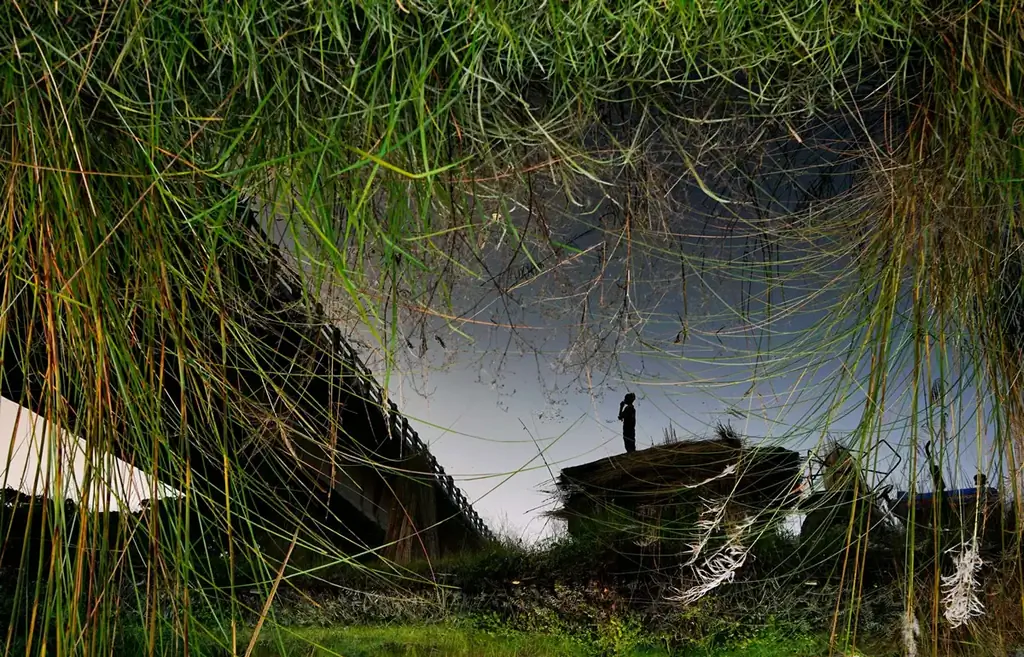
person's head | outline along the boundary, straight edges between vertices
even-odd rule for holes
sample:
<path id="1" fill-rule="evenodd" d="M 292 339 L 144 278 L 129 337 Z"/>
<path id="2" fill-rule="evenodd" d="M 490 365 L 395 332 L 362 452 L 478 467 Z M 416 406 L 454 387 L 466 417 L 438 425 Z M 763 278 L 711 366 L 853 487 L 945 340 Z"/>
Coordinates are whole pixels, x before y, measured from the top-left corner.
<path id="1" fill-rule="evenodd" d="M 975 474 L 974 480 L 975 478 L 975 483 L 977 488 L 985 488 L 987 484 L 987 477 L 983 474 Z"/>
<path id="2" fill-rule="evenodd" d="M 623 401 L 624 404 L 631 404 L 635 401 L 636 397 L 634 393 L 627 393 Z"/>

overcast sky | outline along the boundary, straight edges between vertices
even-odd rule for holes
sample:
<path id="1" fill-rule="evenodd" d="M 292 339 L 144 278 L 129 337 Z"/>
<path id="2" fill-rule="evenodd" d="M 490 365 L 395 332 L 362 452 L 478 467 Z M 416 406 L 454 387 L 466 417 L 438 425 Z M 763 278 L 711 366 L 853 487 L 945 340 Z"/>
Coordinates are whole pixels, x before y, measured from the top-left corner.
<path id="1" fill-rule="evenodd" d="M 777 444 L 806 453 L 829 437 L 844 439 L 862 420 L 870 352 L 858 357 L 849 351 L 864 343 L 854 277 L 848 251 L 821 240 L 773 245 L 771 282 L 766 282 L 757 224 L 737 225 L 734 216 L 672 216 L 672 239 L 636 238 L 628 257 L 607 217 L 608 203 L 598 194 L 573 200 L 552 192 L 541 203 L 555 237 L 580 252 L 558 267 L 539 262 L 545 274 L 504 294 L 487 277 L 462 281 L 442 319 L 400 321 L 402 346 L 389 379 L 391 394 L 439 460 L 493 527 L 535 539 L 554 530 L 542 512 L 550 508 L 552 481 L 562 468 L 623 452 L 617 404 L 628 390 L 637 393 L 637 443 L 640 450 L 661 441 L 665 427 L 673 426 L 680 438 L 708 435 L 716 422 L 727 422 L 753 442 Z M 875 450 L 881 470 L 899 465 L 888 482 L 906 488 L 913 451 L 910 445 L 911 414 L 909 334 L 895 330 L 882 435 L 888 442 Z M 973 391 L 963 389 L 955 394 L 961 405 L 952 418 L 964 431 L 946 458 L 947 485 L 969 485 L 978 461 L 976 434 L 987 435 L 988 427 L 973 427 Z M 490 272 L 511 271 L 504 286 L 533 270 L 527 257 L 514 254 L 512 235 L 491 236 Z M 381 347 L 364 331 L 356 331 L 365 341 L 364 358 L 379 368 Z M 512 207 L 517 226 L 526 224 L 525 209 Z M 581 347 L 601 346 L 598 357 L 585 358 Z M 626 280 L 630 290 L 626 313 L 619 314 Z M 631 277 L 625 278 L 626 262 L 631 257 Z M 590 331 L 580 339 L 581 324 Z M 681 259 L 688 273 L 683 283 Z"/>

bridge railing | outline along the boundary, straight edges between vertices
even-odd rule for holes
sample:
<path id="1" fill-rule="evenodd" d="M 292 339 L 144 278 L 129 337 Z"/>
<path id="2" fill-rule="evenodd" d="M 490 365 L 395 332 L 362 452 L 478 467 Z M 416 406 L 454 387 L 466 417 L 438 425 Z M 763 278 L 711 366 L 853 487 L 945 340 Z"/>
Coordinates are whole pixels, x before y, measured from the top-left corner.
<path id="1" fill-rule="evenodd" d="M 388 415 L 388 424 L 392 437 L 401 441 L 403 452 L 424 455 L 427 460 L 436 484 L 455 507 L 459 509 L 465 520 L 476 533 L 486 539 L 494 539 L 493 534 L 465 496 L 452 477 L 447 474 L 395 403 L 389 399 L 385 401 L 385 395 L 375 378 L 349 343 L 344 338 L 337 327 L 333 327 L 329 337 L 336 350 L 341 349 L 348 362 L 356 369 L 360 379 L 364 382 L 365 393 L 370 401 L 385 409 Z"/>
<path id="2" fill-rule="evenodd" d="M 467 499 L 452 477 L 448 475 L 410 424 L 394 403 L 387 399 L 372 373 L 342 334 L 338 327 L 331 325 L 321 304 L 315 303 L 316 319 L 321 322 L 321 333 L 333 347 L 357 373 L 358 377 L 363 383 L 364 393 L 369 401 L 378 405 L 388 415 L 387 422 L 392 439 L 401 440 L 402 454 L 422 454 L 427 459 L 431 472 L 425 473 L 433 477 L 436 485 L 461 514 L 463 518 L 472 530 L 484 539 L 493 539 L 494 535 Z M 277 263 L 281 268 L 278 281 L 293 300 L 300 301 L 302 287 L 297 274 L 289 266 L 278 246 L 270 241 L 257 222 L 249 225 L 264 244 L 268 244 L 277 257 Z"/>

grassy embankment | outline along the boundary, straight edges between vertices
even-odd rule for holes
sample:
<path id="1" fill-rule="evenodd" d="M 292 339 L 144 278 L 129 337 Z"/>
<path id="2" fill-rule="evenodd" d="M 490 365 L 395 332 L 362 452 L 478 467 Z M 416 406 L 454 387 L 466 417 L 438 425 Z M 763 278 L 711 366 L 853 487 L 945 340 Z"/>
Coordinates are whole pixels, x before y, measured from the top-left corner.
<path id="1" fill-rule="evenodd" d="M 815 657 L 827 649 L 824 641 L 809 637 L 790 637 L 768 630 L 752 638 L 726 645 L 693 647 L 680 651 L 670 651 L 661 646 L 625 641 L 619 645 L 596 646 L 570 637 L 551 634 L 505 631 L 494 633 L 456 624 L 452 625 L 409 625 L 282 629 L 272 634 L 264 634 L 253 646 L 251 657 L 326 657 L 330 656 L 361 657 L 587 657 L 598 654 L 613 657 L 780 657 Z M 190 654 L 211 657 L 227 654 L 223 648 L 200 642 L 190 646 Z M 120 652 L 126 656 L 138 646 L 125 643 Z M 140 630 L 130 633 L 143 640 L 146 634 Z"/>
<path id="2" fill-rule="evenodd" d="M 429 626 L 425 627 L 402 626 L 398 627 L 359 627 L 324 630 L 308 630 L 295 633 L 291 640 L 284 638 L 280 643 L 270 642 L 262 643 L 254 653 L 254 657 L 283 657 L 300 654 L 310 656 L 343 655 L 347 657 L 420 657 L 428 655 L 435 657 L 590 657 L 595 649 L 568 638 L 542 634 L 506 633 L 495 635 L 476 630 L 456 627 Z M 822 653 L 823 643 L 811 638 L 788 638 L 770 633 L 733 645 L 714 648 L 692 648 L 677 654 L 681 657 L 809 657 Z M 617 657 L 668 657 L 669 652 L 657 646 L 634 646 L 616 650 L 612 648 L 607 652 Z M 316 646 L 316 652 L 310 652 L 310 646 Z"/>

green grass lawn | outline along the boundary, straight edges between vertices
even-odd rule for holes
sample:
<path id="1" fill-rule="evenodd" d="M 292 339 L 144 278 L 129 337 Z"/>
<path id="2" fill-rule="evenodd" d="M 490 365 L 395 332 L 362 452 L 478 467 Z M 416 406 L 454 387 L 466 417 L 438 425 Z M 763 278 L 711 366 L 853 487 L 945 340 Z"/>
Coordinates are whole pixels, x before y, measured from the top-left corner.
<path id="1" fill-rule="evenodd" d="M 689 650 L 682 653 L 683 657 L 816 657 L 827 654 L 827 645 L 821 640 L 811 637 L 785 637 L 770 632 L 764 635 L 729 646 L 713 648 L 698 648 Z"/>
<path id="2" fill-rule="evenodd" d="M 337 655 L 348 657 L 517 657 L 582 657 L 591 653 L 584 647 L 570 639 L 549 635 L 509 633 L 495 635 L 470 629 L 444 626 L 388 626 L 384 627 L 355 627 L 324 629 L 281 630 L 276 637 L 268 635 L 257 647 L 253 657 L 290 657 L 297 654 L 306 657 Z"/>
<path id="3" fill-rule="evenodd" d="M 267 635 L 257 647 L 253 657 L 325 657 L 333 654 L 351 657 L 587 657 L 595 654 L 593 646 L 585 645 L 567 638 L 543 634 L 507 633 L 495 635 L 473 629 L 445 626 L 392 626 L 388 627 L 361 627 L 283 630 L 276 636 Z M 687 650 L 679 655 L 686 657 L 815 657 L 821 653 L 822 643 L 810 638 L 787 638 L 771 634 L 730 647 Z M 657 647 L 623 649 L 616 657 L 668 657 L 669 653 Z"/>

